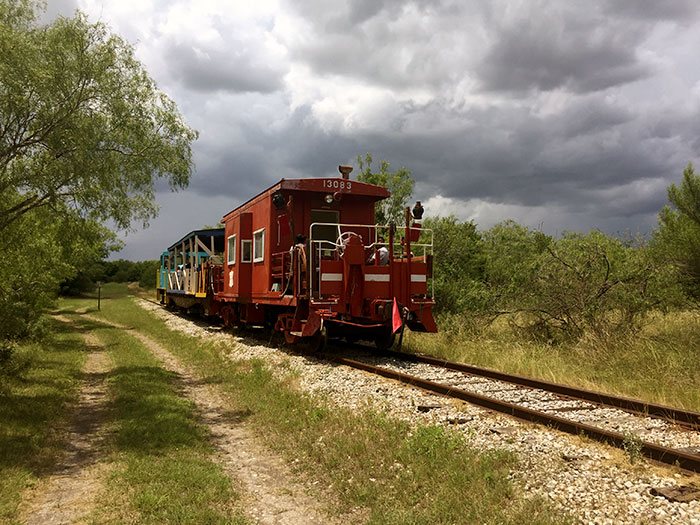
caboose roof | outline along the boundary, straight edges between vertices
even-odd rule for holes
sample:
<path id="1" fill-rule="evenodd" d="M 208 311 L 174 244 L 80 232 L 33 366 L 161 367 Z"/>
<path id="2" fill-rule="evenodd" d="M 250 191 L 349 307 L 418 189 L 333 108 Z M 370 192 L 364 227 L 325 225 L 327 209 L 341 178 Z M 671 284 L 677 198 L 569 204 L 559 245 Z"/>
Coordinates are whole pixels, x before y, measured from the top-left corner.
<path id="1" fill-rule="evenodd" d="M 209 229 L 195 230 L 187 234 L 168 248 L 169 252 L 191 238 L 197 236 L 201 239 L 208 239 L 212 237 L 215 239 L 215 246 L 217 247 L 217 251 L 223 251 L 223 239 L 225 235 L 225 229 L 221 228 Z"/>
<path id="2" fill-rule="evenodd" d="M 379 200 L 390 197 L 390 193 L 385 187 L 337 177 L 324 177 L 320 178 L 283 179 L 242 204 L 224 216 L 224 219 L 228 216 L 245 207 L 253 201 L 264 195 L 273 193 L 278 190 L 287 190 L 307 192 L 326 193 L 333 193 L 337 192 L 347 195 L 363 196 L 372 198 L 374 200 Z M 344 189 L 333 185 L 337 182 L 339 186 L 341 182 L 345 185 Z M 350 186 L 348 190 L 348 183 Z"/>
<path id="3" fill-rule="evenodd" d="M 375 196 L 377 200 L 389 197 L 390 193 L 385 187 L 357 181 L 335 177 L 328 177 L 326 178 L 285 179 L 281 180 L 277 185 L 280 189 L 284 189 L 328 193 L 331 189 L 323 186 L 323 182 L 329 180 L 353 184 L 351 189 L 343 192 L 355 195 Z"/>

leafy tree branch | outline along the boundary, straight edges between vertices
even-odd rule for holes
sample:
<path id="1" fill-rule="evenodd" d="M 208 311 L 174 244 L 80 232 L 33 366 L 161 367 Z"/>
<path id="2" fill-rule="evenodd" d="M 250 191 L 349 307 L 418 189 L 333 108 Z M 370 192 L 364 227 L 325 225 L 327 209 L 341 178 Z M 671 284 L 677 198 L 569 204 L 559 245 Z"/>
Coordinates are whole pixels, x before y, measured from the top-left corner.
<path id="1" fill-rule="evenodd" d="M 133 49 L 101 23 L 91 24 L 79 11 L 73 18 L 60 18 L 48 26 L 40 26 L 37 21 L 38 3 L 14 0 L 2 2 L 0 10 L 0 54 L 4 57 L 0 67 L 0 123 L 0 231 L 12 224 L 18 216 L 38 207 L 61 201 L 84 217 L 99 220 L 112 219 L 119 228 L 131 229 L 133 221 L 147 221 L 158 212 L 152 198 L 156 179 L 167 178 L 173 190 L 188 185 L 192 167 L 191 143 L 198 134 L 186 126 L 173 101 L 159 91 L 140 63 L 135 59 Z M 19 204 L 13 194 L 26 196 Z"/>

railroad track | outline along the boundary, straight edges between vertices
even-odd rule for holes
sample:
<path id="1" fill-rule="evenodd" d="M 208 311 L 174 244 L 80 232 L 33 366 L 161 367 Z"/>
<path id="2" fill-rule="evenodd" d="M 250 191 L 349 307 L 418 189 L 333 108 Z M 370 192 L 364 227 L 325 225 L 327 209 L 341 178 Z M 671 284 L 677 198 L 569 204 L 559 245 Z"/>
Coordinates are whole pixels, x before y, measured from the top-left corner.
<path id="1" fill-rule="evenodd" d="M 441 395 L 459 399 L 493 411 L 502 413 L 523 421 L 541 424 L 572 434 L 583 435 L 591 439 L 621 448 L 629 447 L 631 437 L 638 434 L 628 432 L 624 433 L 576 419 L 596 419 L 589 416 L 600 409 L 627 414 L 634 414 L 638 419 L 649 418 L 662 422 L 675 433 L 689 433 L 697 437 L 698 447 L 688 447 L 684 450 L 636 438 L 640 453 L 653 460 L 700 474 L 700 413 L 535 379 L 435 358 L 429 356 L 390 351 L 378 355 L 372 350 L 358 360 L 331 353 L 324 353 L 317 356 L 333 362 L 369 372 Z M 450 377 L 448 383 L 426 379 L 426 369 L 421 370 L 423 377 L 405 373 L 406 364 L 431 367 L 436 370 L 455 372 L 459 377 Z M 542 392 L 546 394 L 544 399 L 527 402 L 515 402 L 506 398 L 523 398 L 522 392 Z M 473 388 L 475 380 L 488 383 L 486 388 L 479 389 L 495 391 L 492 395 L 484 395 Z M 553 401 L 551 407 L 545 410 L 532 408 L 526 404 L 541 404 Z M 162 306 L 158 301 L 142 298 L 147 301 Z M 587 413 L 588 417 L 580 417 L 581 413 Z"/>
<path id="2" fill-rule="evenodd" d="M 597 405 L 617 408 L 630 413 L 656 418 L 694 430 L 700 430 L 700 413 L 625 397 L 618 396 L 531 378 L 527 377 L 445 360 L 423 355 L 390 351 L 385 353 L 387 356 L 417 363 L 423 363 L 447 369 L 463 372 L 475 376 L 497 380 L 515 385 L 537 389 L 561 395 L 567 398 L 590 402 Z"/>
<path id="3" fill-rule="evenodd" d="M 134 297 L 154 304 L 159 306 L 163 307 L 165 306 L 158 301 L 157 301 L 144 297 L 135 295 Z"/>
<path id="4" fill-rule="evenodd" d="M 700 413 L 688 411 L 632 399 L 562 385 L 433 358 L 428 356 L 389 352 L 381 356 L 369 355 L 356 359 L 325 353 L 323 357 L 331 361 L 402 382 L 437 394 L 462 400 L 521 420 L 545 425 L 571 434 L 580 435 L 621 448 L 637 447 L 639 453 L 650 459 L 700 474 Z M 645 432 L 657 441 L 684 440 L 698 445 L 681 448 L 651 442 L 644 437 Z M 625 426 L 635 429 L 622 432 L 611 429 L 620 418 L 620 413 Z M 417 369 L 417 375 L 406 373 L 407 369 Z M 442 376 L 437 381 L 430 376 Z"/>

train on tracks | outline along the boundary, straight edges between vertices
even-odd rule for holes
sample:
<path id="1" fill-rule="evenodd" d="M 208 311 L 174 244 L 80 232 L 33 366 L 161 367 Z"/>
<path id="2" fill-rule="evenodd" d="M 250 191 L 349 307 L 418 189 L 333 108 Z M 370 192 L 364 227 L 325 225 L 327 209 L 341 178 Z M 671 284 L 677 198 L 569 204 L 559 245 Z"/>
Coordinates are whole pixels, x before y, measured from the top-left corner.
<path id="1" fill-rule="evenodd" d="M 329 338 L 373 341 L 381 349 L 392 346 L 396 337 L 406 327 L 414 331 L 437 332 L 431 309 L 435 304 L 433 289 L 433 232 L 421 226 L 423 209 L 418 201 L 412 211 L 406 208 L 405 225 L 375 225 L 375 203 L 390 196 L 386 188 L 350 179 L 351 166 L 339 166 L 340 177 L 283 179 L 223 216 L 223 228 L 191 231 L 162 252 L 157 280 L 157 298 L 162 304 L 221 318 L 226 326 L 265 325 L 282 333 L 288 343 L 308 342 L 313 348 L 321 349 Z"/>

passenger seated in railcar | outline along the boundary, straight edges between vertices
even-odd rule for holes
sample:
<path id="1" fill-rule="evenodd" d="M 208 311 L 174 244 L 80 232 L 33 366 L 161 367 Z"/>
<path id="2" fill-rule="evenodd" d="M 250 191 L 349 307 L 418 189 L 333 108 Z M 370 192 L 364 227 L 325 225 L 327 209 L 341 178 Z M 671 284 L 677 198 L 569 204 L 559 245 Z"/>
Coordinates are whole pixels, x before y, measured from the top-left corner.
<path id="1" fill-rule="evenodd" d="M 379 266 L 385 266 L 389 264 L 389 251 L 385 244 L 384 245 L 385 241 L 383 237 L 378 237 L 377 243 L 373 244 L 373 251 L 367 260 L 367 264 L 376 264 L 376 260 L 378 256 Z M 377 246 L 378 242 L 380 244 L 378 248 Z"/>

